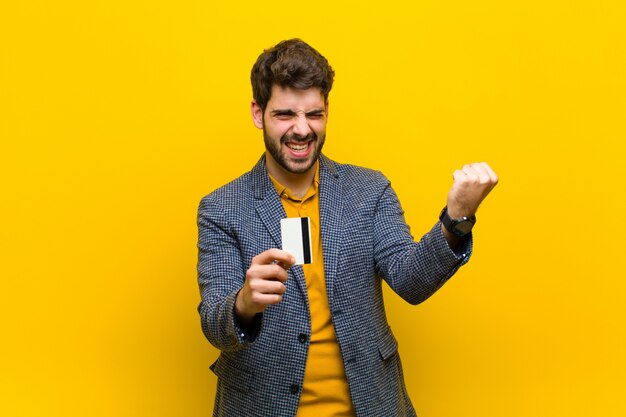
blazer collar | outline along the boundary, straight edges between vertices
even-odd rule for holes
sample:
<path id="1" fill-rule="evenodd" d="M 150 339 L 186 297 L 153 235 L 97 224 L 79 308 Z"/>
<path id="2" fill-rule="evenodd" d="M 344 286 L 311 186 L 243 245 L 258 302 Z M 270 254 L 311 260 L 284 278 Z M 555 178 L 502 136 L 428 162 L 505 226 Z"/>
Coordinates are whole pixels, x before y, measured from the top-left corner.
<path id="1" fill-rule="evenodd" d="M 267 173 L 265 161 L 265 157 L 264 153 L 251 171 L 251 176 L 252 180 L 251 182 L 252 190 L 256 199 L 264 199 L 267 192 L 271 190 L 271 182 Z"/>
<path id="2" fill-rule="evenodd" d="M 256 199 L 264 199 L 268 192 L 274 191 L 274 187 L 269 178 L 266 167 L 265 155 L 264 153 L 251 171 L 252 181 L 252 190 Z M 339 178 L 339 175 L 337 171 L 337 164 L 322 154 L 319 156 L 320 164 L 320 183 L 331 178 Z"/>

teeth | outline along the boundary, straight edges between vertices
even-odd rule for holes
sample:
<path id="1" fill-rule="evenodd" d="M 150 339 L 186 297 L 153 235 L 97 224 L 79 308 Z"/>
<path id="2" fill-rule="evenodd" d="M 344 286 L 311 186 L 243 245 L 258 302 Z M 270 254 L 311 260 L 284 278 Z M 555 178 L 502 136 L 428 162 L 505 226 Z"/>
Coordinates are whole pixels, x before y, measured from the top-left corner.
<path id="1" fill-rule="evenodd" d="M 307 143 L 303 144 L 299 144 L 289 143 L 286 145 L 291 149 L 297 151 L 302 151 L 307 149 L 308 145 Z"/>

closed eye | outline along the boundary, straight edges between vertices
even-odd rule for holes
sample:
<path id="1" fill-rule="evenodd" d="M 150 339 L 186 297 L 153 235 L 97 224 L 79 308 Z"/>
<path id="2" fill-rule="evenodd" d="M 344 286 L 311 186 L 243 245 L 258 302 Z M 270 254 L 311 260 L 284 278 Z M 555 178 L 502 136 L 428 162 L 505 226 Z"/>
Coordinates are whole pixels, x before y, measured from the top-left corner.
<path id="1" fill-rule="evenodd" d="M 310 112 L 306 113 L 307 118 L 311 119 L 316 120 L 322 119 L 324 116 L 324 112 L 322 111 L 312 111 L 314 112 Z"/>
<path id="2" fill-rule="evenodd" d="M 287 109 L 277 109 L 270 112 L 271 116 L 279 120 L 289 120 L 297 116 L 297 114 L 295 111 Z M 306 118 L 312 120 L 319 120 L 325 118 L 325 110 L 317 109 L 304 113 Z"/>
<path id="3" fill-rule="evenodd" d="M 287 120 L 295 116 L 295 112 L 294 112 L 290 110 L 275 110 L 271 112 L 272 116 L 277 118 L 281 120 Z"/>

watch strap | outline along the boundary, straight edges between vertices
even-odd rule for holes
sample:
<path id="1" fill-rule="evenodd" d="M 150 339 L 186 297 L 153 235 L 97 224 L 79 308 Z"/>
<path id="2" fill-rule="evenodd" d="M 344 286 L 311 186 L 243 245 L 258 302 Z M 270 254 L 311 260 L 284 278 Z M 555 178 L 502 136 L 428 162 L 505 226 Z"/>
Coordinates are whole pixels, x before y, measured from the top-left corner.
<path id="1" fill-rule="evenodd" d="M 447 210 L 447 205 L 442 210 L 440 214 L 439 218 L 445 228 L 450 232 L 460 237 L 468 235 L 476 222 L 476 216 L 462 217 L 458 219 L 454 219 L 450 217 Z"/>

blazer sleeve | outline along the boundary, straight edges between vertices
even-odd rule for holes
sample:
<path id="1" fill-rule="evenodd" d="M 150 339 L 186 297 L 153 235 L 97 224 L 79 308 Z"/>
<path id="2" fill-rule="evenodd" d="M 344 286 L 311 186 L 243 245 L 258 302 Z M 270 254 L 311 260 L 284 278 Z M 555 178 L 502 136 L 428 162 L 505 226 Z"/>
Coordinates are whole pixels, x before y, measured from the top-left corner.
<path id="1" fill-rule="evenodd" d="M 415 242 L 405 221 L 404 214 L 399 201 L 388 180 L 386 185 L 377 203 L 374 225 L 374 259 L 378 275 L 385 279 L 392 289 L 410 304 L 419 304 L 435 292 L 464 264 L 469 260 L 472 250 L 472 238 L 471 233 L 466 239 L 463 246 L 455 252 L 449 246 L 442 232 L 440 222 L 436 223 L 429 232 L 424 235 L 419 242 Z"/>
<path id="2" fill-rule="evenodd" d="M 222 351 L 234 351 L 242 348 L 254 340 L 260 320 L 255 320 L 255 329 L 242 330 L 237 324 L 234 309 L 236 297 L 244 282 L 245 274 L 241 259 L 241 254 L 234 234 L 222 209 L 213 196 L 203 197 L 199 207 L 197 220 L 198 226 L 198 262 L 197 267 L 201 301 L 198 307 L 202 329 L 209 342 Z"/>

